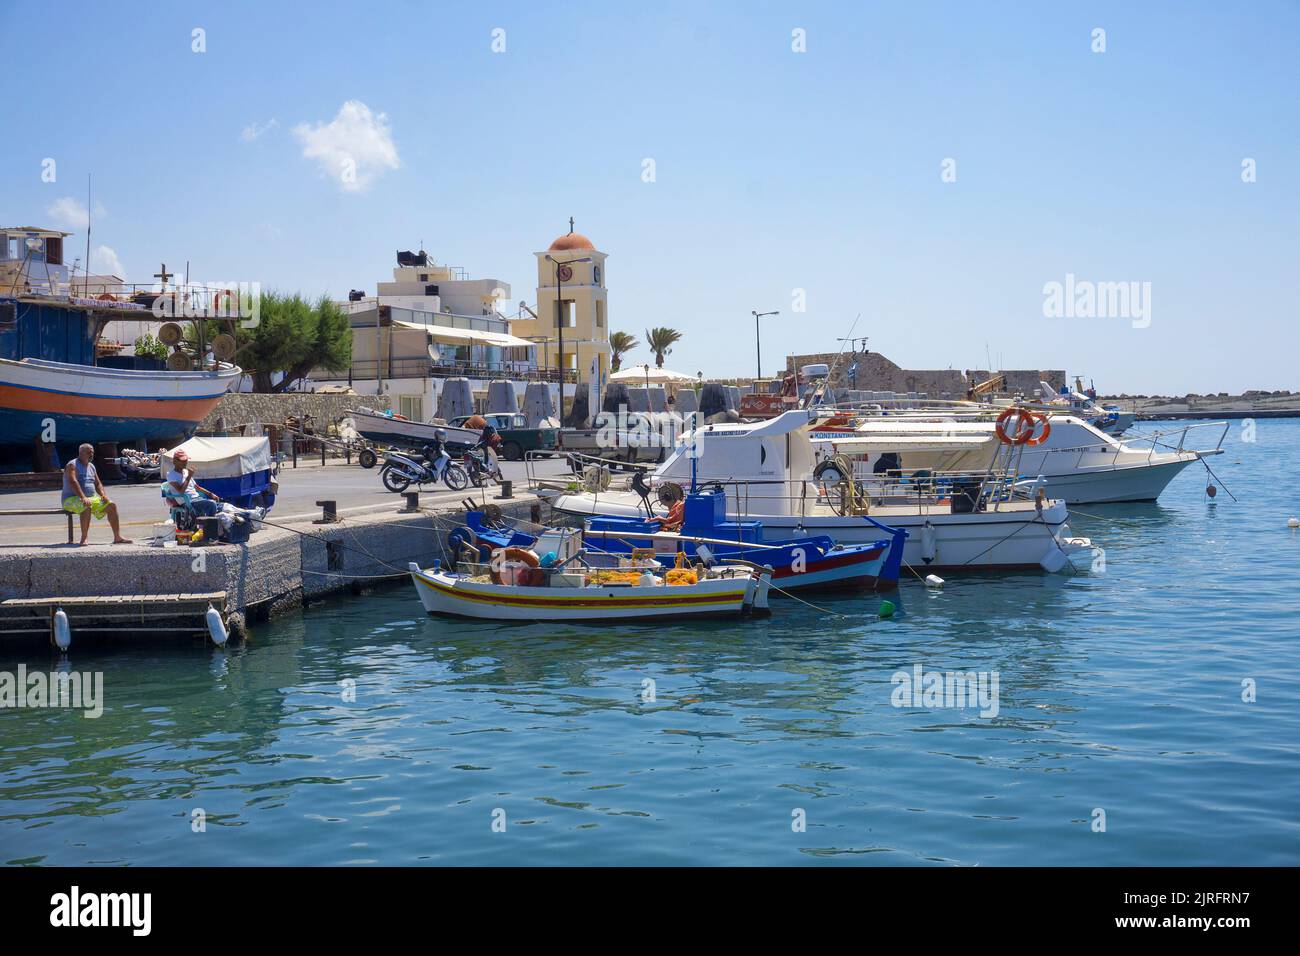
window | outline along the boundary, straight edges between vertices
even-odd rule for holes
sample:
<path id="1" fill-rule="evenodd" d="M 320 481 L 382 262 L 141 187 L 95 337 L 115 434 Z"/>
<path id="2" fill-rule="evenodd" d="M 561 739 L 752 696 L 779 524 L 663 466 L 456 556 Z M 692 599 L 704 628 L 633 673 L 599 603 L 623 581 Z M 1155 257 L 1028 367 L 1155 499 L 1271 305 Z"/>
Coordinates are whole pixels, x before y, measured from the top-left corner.
<path id="1" fill-rule="evenodd" d="M 424 421 L 423 408 L 423 395 L 399 395 L 399 413 L 407 419 L 420 422 Z"/>

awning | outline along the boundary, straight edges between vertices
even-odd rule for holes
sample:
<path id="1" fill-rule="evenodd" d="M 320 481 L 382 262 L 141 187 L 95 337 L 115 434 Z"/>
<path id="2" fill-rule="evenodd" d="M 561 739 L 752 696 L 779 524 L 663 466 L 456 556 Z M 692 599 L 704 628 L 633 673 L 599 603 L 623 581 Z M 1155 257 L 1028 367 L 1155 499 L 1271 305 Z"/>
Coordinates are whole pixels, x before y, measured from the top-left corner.
<path id="1" fill-rule="evenodd" d="M 644 364 L 626 367 L 610 375 L 608 380 L 612 382 L 625 382 L 632 385 L 681 383 L 696 383 L 696 377 L 653 366 L 647 368 Z"/>
<path id="2" fill-rule="evenodd" d="M 270 469 L 271 465 L 269 438 L 264 436 L 244 437 L 205 437 L 195 436 L 175 448 L 161 453 L 164 473 L 173 467 L 173 454 L 179 448 L 183 448 L 189 455 L 200 482 L 205 478 L 236 477 Z"/>
<path id="3" fill-rule="evenodd" d="M 965 451 L 981 448 L 992 440 L 992 436 L 976 435 L 949 436 L 909 435 L 886 436 L 865 435 L 850 437 L 829 439 L 837 454 L 860 455 L 880 452 Z"/>
<path id="4" fill-rule="evenodd" d="M 477 344 L 504 347 L 531 347 L 536 343 L 505 333 L 493 332 L 481 330 L 457 328 L 435 325 L 428 325 L 400 320 L 393 320 L 392 325 L 396 327 L 427 332 L 433 341 L 454 344 Z"/>

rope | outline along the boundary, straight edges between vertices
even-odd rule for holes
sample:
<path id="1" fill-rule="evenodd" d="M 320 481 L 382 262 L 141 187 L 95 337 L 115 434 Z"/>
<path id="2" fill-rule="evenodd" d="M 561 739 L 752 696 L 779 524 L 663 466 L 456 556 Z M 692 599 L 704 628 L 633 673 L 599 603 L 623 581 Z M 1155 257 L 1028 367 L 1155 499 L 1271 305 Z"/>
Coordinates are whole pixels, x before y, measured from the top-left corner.
<path id="1" fill-rule="evenodd" d="M 818 606 L 809 602 L 778 586 L 769 582 L 770 589 L 778 592 L 824 614 L 835 617 L 843 617 L 848 616 L 841 613 L 832 611 Z"/>

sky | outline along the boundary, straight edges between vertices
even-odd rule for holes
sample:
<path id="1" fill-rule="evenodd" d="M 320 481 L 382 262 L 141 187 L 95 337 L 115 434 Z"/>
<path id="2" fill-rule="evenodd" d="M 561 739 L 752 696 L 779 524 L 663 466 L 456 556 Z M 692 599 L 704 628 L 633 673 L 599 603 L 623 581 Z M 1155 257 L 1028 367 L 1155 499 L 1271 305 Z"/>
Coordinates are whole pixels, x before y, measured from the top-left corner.
<path id="1" fill-rule="evenodd" d="M 1047 368 L 1089 376 L 1103 393 L 1159 394 L 1300 388 L 1296 285 L 1300 264 L 1300 3 L 620 3 L 234 2 L 0 3 L 0 60 L 9 65 L 0 115 L 9 134 L 0 156 L 0 224 L 69 228 L 73 255 L 84 257 L 87 175 L 93 176 L 92 266 L 148 283 L 161 262 L 201 280 L 260 282 L 263 287 L 338 297 L 391 278 L 395 250 L 424 247 L 439 261 L 512 284 L 512 301 L 535 301 L 536 253 L 575 223 L 608 258 L 610 328 L 638 335 L 663 324 L 683 333 L 666 366 L 712 377 L 755 373 L 755 311 L 781 311 L 762 321 L 763 374 L 774 374 L 787 355 L 833 351 L 851 334 L 906 368 Z"/>

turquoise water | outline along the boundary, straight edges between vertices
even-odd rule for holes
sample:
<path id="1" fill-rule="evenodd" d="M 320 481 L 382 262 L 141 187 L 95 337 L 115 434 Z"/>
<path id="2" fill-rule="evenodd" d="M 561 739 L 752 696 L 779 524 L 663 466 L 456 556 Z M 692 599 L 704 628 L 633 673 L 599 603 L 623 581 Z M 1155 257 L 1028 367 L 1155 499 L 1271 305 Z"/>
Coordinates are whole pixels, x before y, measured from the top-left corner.
<path id="1" fill-rule="evenodd" d="M 1206 499 L 1204 468 L 1187 469 L 1156 505 L 1084 506 L 1070 524 L 1106 548 L 1105 569 L 1065 578 L 1030 575 L 954 579 L 939 593 L 905 582 L 896 618 L 879 621 L 875 597 L 814 598 L 834 616 L 783 601 L 768 622 L 622 630 L 454 623 L 426 618 L 409 586 L 323 604 L 261 627 L 242 648 L 73 649 L 72 668 L 103 671 L 107 704 L 99 720 L 66 711 L 0 710 L 0 858 L 9 863 L 88 864 L 738 863 L 997 864 L 1295 864 L 1300 862 L 1300 599 L 1300 535 L 1285 524 L 1300 509 L 1290 472 L 1300 453 L 1300 421 L 1261 421 L 1251 444 L 1236 423 L 1214 468 L 1241 501 Z M 890 675 L 918 664 L 926 670 L 998 672 L 999 714 L 986 720 L 973 709 L 893 707 Z M 48 653 L 0 651 L 0 669 L 51 666 Z M 1257 701 L 1242 701 L 1244 679 L 1256 681 Z M 207 816 L 203 833 L 191 829 L 196 808 Z M 1105 832 L 1093 832 L 1096 809 L 1105 812 Z M 356 701 L 343 700 L 346 680 L 355 681 Z M 655 700 L 643 700 L 644 680 L 654 680 Z"/>

